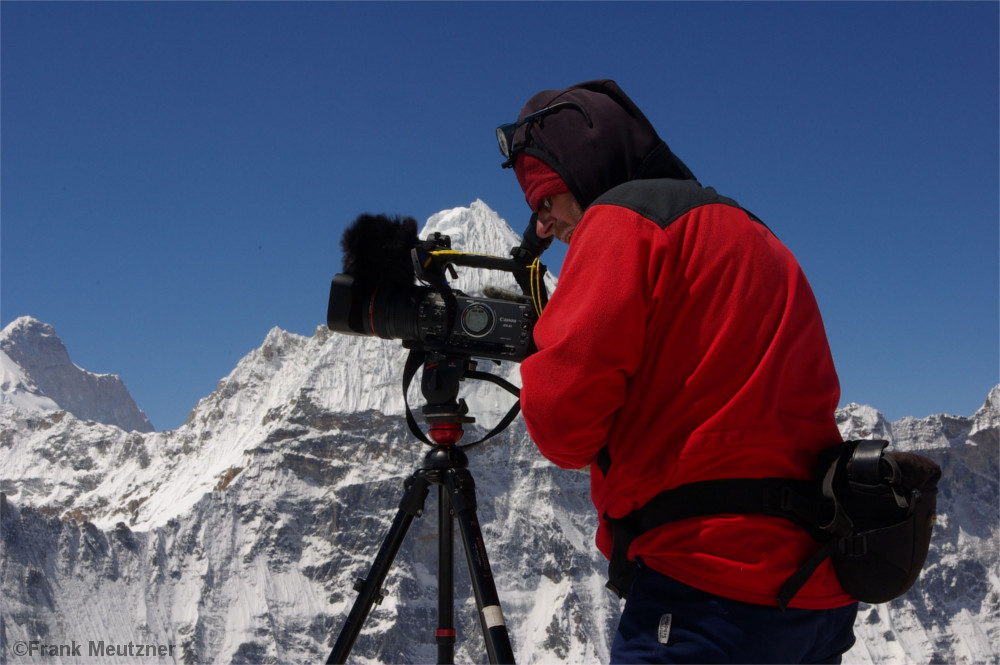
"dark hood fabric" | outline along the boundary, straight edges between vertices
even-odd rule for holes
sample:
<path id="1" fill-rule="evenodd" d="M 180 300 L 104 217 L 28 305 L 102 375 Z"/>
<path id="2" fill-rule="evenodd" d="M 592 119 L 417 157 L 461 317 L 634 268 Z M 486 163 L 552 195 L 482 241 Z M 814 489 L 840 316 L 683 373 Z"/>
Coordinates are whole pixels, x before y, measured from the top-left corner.
<path id="1" fill-rule="evenodd" d="M 636 179 L 667 178 L 694 180 L 694 175 L 660 138 L 646 117 L 613 80 L 595 80 L 578 84 L 562 90 L 545 90 L 534 95 L 522 109 L 518 119 L 560 102 L 573 102 L 585 109 L 590 120 L 576 108 L 567 107 L 527 123 L 516 131 L 513 142 L 514 149 L 541 159 L 560 175 L 583 208 L 587 208 L 596 198 L 618 185 Z"/>

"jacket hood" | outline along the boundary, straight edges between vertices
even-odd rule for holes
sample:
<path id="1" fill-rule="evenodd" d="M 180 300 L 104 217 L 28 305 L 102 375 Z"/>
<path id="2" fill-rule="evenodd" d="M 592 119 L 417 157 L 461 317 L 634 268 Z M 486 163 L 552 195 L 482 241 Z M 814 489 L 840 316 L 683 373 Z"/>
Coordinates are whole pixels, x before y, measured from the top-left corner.
<path id="1" fill-rule="evenodd" d="M 585 82 L 560 90 L 545 90 L 534 95 L 523 108 L 518 119 L 561 102 L 571 102 L 579 106 L 568 106 L 529 122 L 517 129 L 512 142 L 515 150 L 538 157 L 558 173 L 583 208 L 587 208 L 596 198 L 616 186 L 634 179 L 665 178 L 695 180 L 694 175 L 660 138 L 646 117 L 614 81 L 605 79 Z"/>

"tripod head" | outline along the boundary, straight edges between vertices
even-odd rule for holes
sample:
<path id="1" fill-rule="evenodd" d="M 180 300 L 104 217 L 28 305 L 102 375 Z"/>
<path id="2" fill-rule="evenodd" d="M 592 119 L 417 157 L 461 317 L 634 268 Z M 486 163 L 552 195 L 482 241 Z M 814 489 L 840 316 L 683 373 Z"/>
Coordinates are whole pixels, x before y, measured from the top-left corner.
<path id="1" fill-rule="evenodd" d="M 468 416 L 468 406 L 463 399 L 458 398 L 459 383 L 469 371 L 475 367 L 475 363 L 469 357 L 446 353 L 432 352 L 425 355 L 421 387 L 426 403 L 421 409 L 427 421 L 431 426 L 428 433 L 432 441 L 438 445 L 456 445 L 463 435 L 462 424 L 475 422 L 475 418 Z"/>
<path id="2" fill-rule="evenodd" d="M 462 425 L 475 422 L 475 418 L 468 415 L 469 409 L 464 399 L 458 397 L 460 382 L 465 379 L 483 380 L 496 384 L 519 398 L 519 389 L 502 378 L 487 372 L 478 371 L 476 362 L 466 355 L 448 352 L 426 350 L 418 346 L 410 346 L 410 353 L 405 364 L 403 376 L 403 391 L 408 427 L 415 437 L 428 445 L 451 446 L 468 449 L 485 441 L 508 427 L 520 411 L 519 399 L 498 425 L 480 440 L 463 446 L 457 446 L 464 433 Z M 421 410 L 430 426 L 429 439 L 420 429 L 411 411 L 406 398 L 409 385 L 417 369 L 422 366 L 421 390 L 426 402 Z"/>

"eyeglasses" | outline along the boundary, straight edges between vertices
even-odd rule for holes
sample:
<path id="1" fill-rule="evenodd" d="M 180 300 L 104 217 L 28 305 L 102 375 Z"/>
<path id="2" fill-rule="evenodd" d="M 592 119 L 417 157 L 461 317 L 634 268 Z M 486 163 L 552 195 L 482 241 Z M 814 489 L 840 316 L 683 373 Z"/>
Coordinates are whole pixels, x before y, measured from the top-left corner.
<path id="1" fill-rule="evenodd" d="M 558 103 L 530 114 L 515 122 L 501 125 L 495 130 L 501 154 L 507 159 L 503 166 L 512 165 L 513 155 L 517 152 L 513 145 L 514 136 L 517 129 L 522 126 L 545 116 L 556 112 L 564 108 L 574 108 L 584 115 L 588 125 L 592 128 L 593 124 L 585 109 L 578 103 L 566 101 Z"/>

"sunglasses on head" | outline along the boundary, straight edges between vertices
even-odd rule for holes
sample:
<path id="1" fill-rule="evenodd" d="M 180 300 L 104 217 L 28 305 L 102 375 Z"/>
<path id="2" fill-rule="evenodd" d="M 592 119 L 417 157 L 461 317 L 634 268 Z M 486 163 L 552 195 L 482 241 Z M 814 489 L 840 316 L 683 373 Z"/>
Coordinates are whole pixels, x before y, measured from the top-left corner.
<path id="1" fill-rule="evenodd" d="M 558 103 L 530 114 L 515 122 L 501 125 L 495 130 L 501 154 L 507 159 L 503 166 L 509 166 L 513 164 L 513 156 L 517 151 L 513 145 L 514 136 L 517 129 L 522 126 L 565 108 L 574 108 L 583 114 L 589 127 L 593 128 L 593 124 L 586 111 L 580 104 L 566 101 Z"/>

